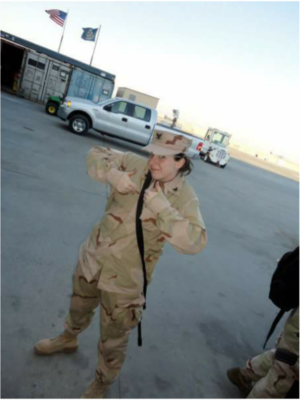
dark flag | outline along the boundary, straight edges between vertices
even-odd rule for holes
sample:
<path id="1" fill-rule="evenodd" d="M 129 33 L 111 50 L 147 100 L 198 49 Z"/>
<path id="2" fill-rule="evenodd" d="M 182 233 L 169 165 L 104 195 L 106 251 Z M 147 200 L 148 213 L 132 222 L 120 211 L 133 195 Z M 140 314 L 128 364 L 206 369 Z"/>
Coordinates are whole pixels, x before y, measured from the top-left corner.
<path id="1" fill-rule="evenodd" d="M 96 40 L 96 36 L 98 29 L 97 27 L 96 29 L 90 28 L 82 28 L 84 32 L 82 34 L 81 38 L 88 41 L 94 41 Z"/>

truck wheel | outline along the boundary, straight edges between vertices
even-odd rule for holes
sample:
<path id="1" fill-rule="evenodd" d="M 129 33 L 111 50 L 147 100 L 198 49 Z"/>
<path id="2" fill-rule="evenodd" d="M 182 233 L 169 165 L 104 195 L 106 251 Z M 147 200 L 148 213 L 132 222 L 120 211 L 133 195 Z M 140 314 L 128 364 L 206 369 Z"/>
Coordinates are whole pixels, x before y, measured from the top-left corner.
<path id="1" fill-rule="evenodd" d="M 225 167 L 226 169 L 227 164 L 222 165 L 220 167 L 224 169 Z"/>
<path id="2" fill-rule="evenodd" d="M 90 127 L 90 124 L 88 118 L 82 115 L 75 115 L 70 119 L 69 124 L 70 131 L 76 134 L 83 135 L 87 133 Z"/>
<path id="3" fill-rule="evenodd" d="M 51 115 L 55 116 L 57 114 L 58 108 L 59 107 L 57 103 L 53 102 L 48 102 L 46 105 L 46 112 Z"/>

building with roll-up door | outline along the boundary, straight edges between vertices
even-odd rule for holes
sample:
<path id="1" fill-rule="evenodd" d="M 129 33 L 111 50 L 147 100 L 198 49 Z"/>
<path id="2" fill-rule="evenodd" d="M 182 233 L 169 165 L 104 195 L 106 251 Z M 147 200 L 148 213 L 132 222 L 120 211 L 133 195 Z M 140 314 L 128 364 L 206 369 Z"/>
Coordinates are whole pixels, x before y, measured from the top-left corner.
<path id="1" fill-rule="evenodd" d="M 96 103 L 107 98 L 111 98 L 114 89 L 115 75 L 109 73 L 64 55 L 3 31 L 1 31 L 1 86 L 2 90 L 6 89 L 14 92 L 18 95 L 41 104 L 45 104 L 50 96 L 54 96 L 63 97 L 67 95 L 90 100 Z"/>

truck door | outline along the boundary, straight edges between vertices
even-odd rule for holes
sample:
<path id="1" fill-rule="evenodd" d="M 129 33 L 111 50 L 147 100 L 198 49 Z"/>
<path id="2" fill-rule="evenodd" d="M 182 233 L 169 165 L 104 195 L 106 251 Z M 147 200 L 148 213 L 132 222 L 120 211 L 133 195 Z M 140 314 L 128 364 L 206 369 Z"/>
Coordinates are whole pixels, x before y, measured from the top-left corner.
<path id="1" fill-rule="evenodd" d="M 138 105 L 130 103 L 130 115 L 128 116 L 127 127 L 127 136 L 129 139 L 142 144 L 147 144 L 151 135 L 152 131 L 151 120 L 151 109 Z"/>
<path id="2" fill-rule="evenodd" d="M 106 132 L 123 138 L 127 138 L 127 128 L 129 109 L 129 103 L 125 101 L 114 101 L 116 102 L 109 103 L 104 106 L 95 105 L 93 108 L 94 116 L 95 116 L 94 127 L 98 130 Z"/>

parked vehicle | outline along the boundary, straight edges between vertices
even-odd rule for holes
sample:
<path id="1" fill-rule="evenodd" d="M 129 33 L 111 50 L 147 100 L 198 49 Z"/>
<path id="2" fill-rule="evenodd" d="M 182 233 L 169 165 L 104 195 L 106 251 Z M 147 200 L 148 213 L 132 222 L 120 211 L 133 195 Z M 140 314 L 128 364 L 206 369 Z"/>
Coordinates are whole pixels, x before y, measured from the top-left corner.
<path id="1" fill-rule="evenodd" d="M 206 162 L 210 162 L 215 164 L 221 167 L 221 168 L 225 168 L 230 159 L 230 155 L 229 151 L 227 147 L 228 146 L 231 135 L 225 132 L 223 132 L 213 128 L 209 128 L 202 143 L 199 146 L 200 153 L 200 157 Z"/>
<path id="2" fill-rule="evenodd" d="M 106 100 L 96 104 L 87 100 L 71 97 L 67 97 L 62 103 L 59 108 L 58 115 L 62 120 L 69 122 L 70 131 L 76 134 L 86 134 L 90 128 L 102 133 L 144 146 L 148 144 L 151 138 L 155 125 L 160 126 L 161 129 L 169 130 L 187 136 L 193 140 L 193 144 L 188 154 L 191 158 L 199 158 L 199 152 L 197 148 L 201 140 L 180 130 L 157 123 L 157 110 L 138 103 L 122 98 L 117 98 Z"/>
<path id="3" fill-rule="evenodd" d="M 48 99 L 48 100 L 45 107 L 46 112 L 51 115 L 56 116 L 60 105 L 61 105 L 63 97 L 54 96 L 50 96 Z"/>
<path id="4" fill-rule="evenodd" d="M 138 144 L 145 145 L 148 143 L 157 119 L 157 111 L 144 105 L 120 98 L 109 99 L 96 104 L 90 101 L 73 97 L 67 97 L 61 105 L 58 112 L 58 116 L 62 119 L 69 122 L 69 127 L 72 132 L 76 134 L 85 134 L 92 128 L 103 133 Z"/>

